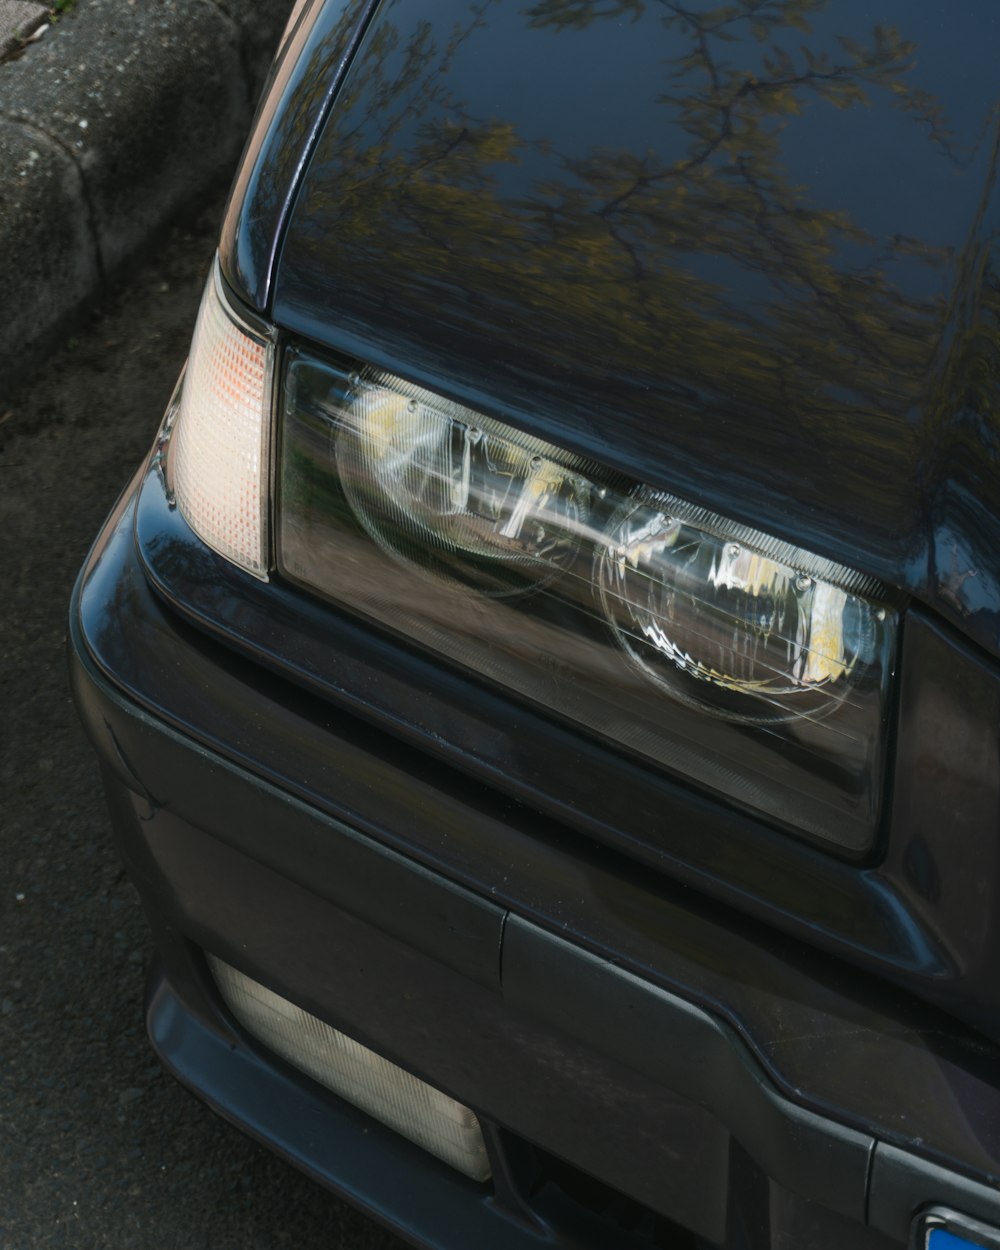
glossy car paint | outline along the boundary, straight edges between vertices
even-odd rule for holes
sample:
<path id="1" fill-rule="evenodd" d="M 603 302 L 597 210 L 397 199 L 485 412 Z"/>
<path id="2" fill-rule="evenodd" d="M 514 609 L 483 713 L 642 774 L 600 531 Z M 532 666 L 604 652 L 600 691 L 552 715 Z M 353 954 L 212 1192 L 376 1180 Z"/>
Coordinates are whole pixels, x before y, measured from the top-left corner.
<path id="1" fill-rule="evenodd" d="M 268 310 L 286 329 L 357 355 L 684 497 L 690 497 L 904 587 L 995 654 L 1000 650 L 998 414 L 994 371 L 997 346 L 995 58 L 1000 16 L 989 0 L 955 6 L 888 0 L 875 15 L 864 0 L 773 0 L 753 6 L 575 0 L 468 7 L 459 0 L 398 0 L 379 9 L 315 149 L 291 213 Z"/>
<path id="2" fill-rule="evenodd" d="M 77 696 L 105 766 L 116 828 L 167 960 L 149 1007 L 154 1042 L 177 1073 L 230 1115 L 392 1222 L 400 1217 L 386 1188 L 376 1197 L 268 1101 L 281 1074 L 225 1021 L 192 943 L 217 951 L 382 1050 L 540 1144 L 725 1245 L 900 1246 L 919 1207 L 943 1201 L 998 1224 L 998 987 L 1000 715 L 992 249 L 994 163 L 993 10 L 887 3 L 876 29 L 865 5 L 772 0 L 735 7 L 544 2 L 531 8 L 396 3 L 303 7 L 257 124 L 223 230 L 222 265 L 235 296 L 292 333 L 373 362 L 632 474 L 875 574 L 909 596 L 892 737 L 891 800 L 874 854 L 847 864 L 632 762 L 280 583 L 260 584 L 205 549 L 171 505 L 155 464 L 113 515 L 82 577 L 75 612 Z M 723 1025 L 727 1042 L 708 1079 L 743 1054 L 791 1114 L 819 1115 L 828 1144 L 795 1170 L 799 1139 L 785 1127 L 758 1136 L 737 1082 L 730 1105 L 687 1086 L 709 1043 L 674 1050 L 686 1003 Z M 440 987 L 439 1014 L 462 1030 L 462 986 L 491 1026 L 431 1050 L 432 1017 L 321 961 L 295 969 L 326 931 L 351 968 L 367 957 L 391 986 L 402 967 Z M 613 1107 L 651 1097 L 684 1127 L 659 1139 L 648 1165 L 620 1174 L 631 1147 Z M 423 874 L 475 904 L 464 928 L 453 909 L 421 908 Z M 608 1097 L 582 1124 L 575 1120 L 585 1069 Z M 673 1139 L 697 1144 L 700 1174 L 659 1157 Z M 296 1097 L 342 1131 L 338 1110 L 296 1081 Z M 505 1051 L 489 1029 L 515 1048 L 525 1091 L 504 1083 Z M 382 1143 L 401 1182 L 422 1164 Z M 385 878 L 365 860 L 387 847 L 402 858 Z M 530 1091 L 555 1099 L 553 1124 L 541 1118 Z M 431 1245 L 450 1244 L 426 1224 L 404 1230 Z M 513 1153 L 493 1142 L 502 1188 Z"/>
<path id="3" fill-rule="evenodd" d="M 352 0 L 346 3 L 324 3 L 320 0 L 297 0 L 273 65 L 230 196 L 219 247 L 225 253 L 230 281 L 247 294 L 247 302 L 260 310 L 268 306 L 276 255 L 300 179 L 346 71 L 377 4 L 377 0 Z"/>

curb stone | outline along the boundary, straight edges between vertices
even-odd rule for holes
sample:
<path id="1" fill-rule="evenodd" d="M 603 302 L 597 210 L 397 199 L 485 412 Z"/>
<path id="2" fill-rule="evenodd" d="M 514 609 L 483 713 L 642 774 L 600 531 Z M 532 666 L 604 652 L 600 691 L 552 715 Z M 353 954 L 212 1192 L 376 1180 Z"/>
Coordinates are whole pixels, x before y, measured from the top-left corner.
<path id="1" fill-rule="evenodd" d="M 244 0 L 224 6 L 214 0 L 81 0 L 76 9 L 15 61 L 0 65 L 0 402 L 42 362 L 49 348 L 107 288 L 109 280 L 147 247 L 176 214 L 224 184 L 239 156 L 263 77 L 291 7 L 291 0 Z"/>
<path id="2" fill-rule="evenodd" d="M 25 42 L 49 20 L 48 6 L 35 0 L 0 0 L 0 61 L 21 49 Z"/>

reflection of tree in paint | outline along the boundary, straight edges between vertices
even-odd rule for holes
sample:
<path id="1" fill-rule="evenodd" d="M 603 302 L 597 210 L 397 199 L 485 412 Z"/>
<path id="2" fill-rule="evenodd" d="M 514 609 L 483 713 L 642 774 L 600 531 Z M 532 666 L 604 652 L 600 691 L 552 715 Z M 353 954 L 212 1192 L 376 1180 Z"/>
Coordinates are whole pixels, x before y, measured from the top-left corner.
<path id="1" fill-rule="evenodd" d="M 588 139 L 582 123 L 553 134 L 532 128 L 532 113 L 498 103 L 484 116 L 465 97 L 464 76 L 501 30 L 508 55 L 520 38 L 507 0 L 450 9 L 460 20 L 405 20 L 413 5 L 387 0 L 350 74 L 310 170 L 288 250 L 288 291 L 303 280 L 331 290 L 329 315 L 354 332 L 433 351 L 439 342 L 470 361 L 490 352 L 490 378 L 503 378 L 523 408 L 542 384 L 549 414 L 560 376 L 571 380 L 577 405 L 566 424 L 614 420 L 616 402 L 628 407 L 627 428 L 701 467 L 720 454 L 734 483 L 742 465 L 758 480 L 770 462 L 799 463 L 799 480 L 781 479 L 800 505 L 821 494 L 826 528 L 836 525 L 831 512 L 868 516 L 873 491 L 886 527 L 906 526 L 914 544 L 941 524 L 940 507 L 969 513 L 996 488 L 997 287 L 990 255 L 994 136 L 984 130 L 969 147 L 955 140 L 940 100 L 915 86 L 916 45 L 889 25 L 833 39 L 825 0 L 737 0 L 724 4 L 647 0 L 522 0 L 517 16 L 554 46 L 608 33 L 610 56 L 624 53 L 633 21 L 636 48 L 657 39 L 658 71 L 649 56 L 631 91 L 630 127 L 647 96 L 645 140 L 629 147 Z M 946 174 L 966 202 L 969 170 L 983 196 L 959 251 L 860 218 L 866 188 L 857 185 L 833 204 L 828 182 L 802 186 L 803 153 L 827 127 L 849 145 L 867 117 L 889 137 L 911 134 L 926 154 L 922 178 L 944 196 Z M 986 594 L 986 578 L 966 578 L 958 595 L 966 609 Z M 486 96 L 499 102 L 518 77 L 498 71 Z M 396 274 L 414 312 L 394 302 Z M 836 501 L 829 497 L 826 466 L 836 466 Z M 959 486 L 939 505 L 946 471 Z M 971 548 L 960 569 L 982 567 Z M 903 128 L 885 127 L 893 112 Z"/>
<path id="2" fill-rule="evenodd" d="M 663 21 L 685 47 L 666 63 L 659 105 L 687 137 L 685 155 L 667 163 L 652 152 L 599 149 L 557 159 L 558 174 L 516 198 L 503 194 L 501 170 L 539 150 L 504 119 L 477 119 L 441 85 L 458 48 L 486 19 L 487 3 L 441 45 L 430 21 L 418 27 L 403 50 L 402 70 L 388 82 L 384 65 L 401 38 L 389 19 L 381 22 L 349 84 L 350 98 L 324 151 L 329 162 L 322 181 L 330 206 L 309 215 L 324 231 L 311 244 L 321 250 L 335 240 L 338 258 L 377 245 L 385 258 L 434 286 L 445 303 L 459 290 L 484 293 L 475 315 L 487 323 L 525 305 L 560 309 L 561 333 L 546 348 L 570 364 L 579 340 L 576 323 L 601 309 L 612 359 L 619 336 L 653 373 L 712 390 L 723 373 L 726 387 L 765 407 L 834 414 L 859 392 L 897 410 L 927 378 L 944 304 L 902 293 L 887 275 L 896 261 L 937 267 L 948 255 L 910 238 L 873 239 L 844 212 L 813 207 L 781 167 L 781 138 L 811 97 L 837 109 L 863 108 L 879 93 L 913 119 L 947 158 L 956 160 L 939 104 L 906 84 L 915 49 L 892 28 L 877 26 L 866 42 L 842 38 L 840 60 L 802 46 L 796 55 L 768 41 L 791 26 L 808 35 L 808 17 L 824 0 L 744 0 L 700 12 L 662 1 Z M 644 1 L 543 0 L 528 11 L 530 24 L 560 31 L 641 12 Z M 771 296 L 754 308 L 690 271 L 691 256 L 719 258 L 766 279 Z M 754 75 L 725 58 L 748 34 L 764 47 Z"/>

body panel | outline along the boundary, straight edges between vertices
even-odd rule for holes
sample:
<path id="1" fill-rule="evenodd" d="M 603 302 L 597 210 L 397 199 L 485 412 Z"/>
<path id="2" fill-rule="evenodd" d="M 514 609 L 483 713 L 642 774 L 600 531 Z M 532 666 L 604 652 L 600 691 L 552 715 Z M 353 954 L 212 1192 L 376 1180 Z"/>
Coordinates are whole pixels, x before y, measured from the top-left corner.
<path id="1" fill-rule="evenodd" d="M 996 1036 L 1000 1026 L 995 966 L 1000 873 L 993 831 L 1000 823 L 1000 785 L 993 762 L 1000 753 L 1000 681 L 993 665 L 927 618 L 911 612 L 904 639 L 898 751 L 883 842 L 871 864 L 847 864 L 607 746 L 477 678 L 448 666 L 278 580 L 266 585 L 244 575 L 201 545 L 166 495 L 157 472 L 149 473 L 135 509 L 135 535 L 145 575 L 178 612 L 273 670 L 369 724 L 376 751 L 393 753 L 406 743 L 426 762 L 413 768 L 416 787 L 438 776 L 429 763 L 433 758 L 546 815 L 584 847 L 592 838 L 792 935 L 897 981 Z M 390 836 L 402 838 L 451 874 L 465 871 L 464 842 L 415 822 L 402 797 Z M 522 860 L 506 864 L 500 895 L 524 905 L 536 897 L 541 872 L 553 883 L 564 870 L 557 860 L 542 860 L 533 841 Z M 195 728 L 213 714 L 214 694 L 190 714 Z M 163 665 L 176 644 L 169 632 L 163 642 Z M 113 652 L 105 661 L 110 672 L 120 672 L 120 658 Z M 319 773 L 311 793 L 322 797 L 325 779 Z"/>
<path id="2" fill-rule="evenodd" d="M 1000 1093 L 993 1093 L 997 1046 L 884 982 L 654 874 L 453 770 L 225 650 L 181 622 L 152 595 L 131 543 L 132 505 L 111 522 L 80 585 L 76 697 L 98 748 L 122 786 L 147 799 L 135 809 L 145 828 L 159 813 L 206 830 L 279 879 L 318 891 L 448 965 L 455 961 L 444 934 L 481 932 L 483 940 L 463 938 L 462 972 L 476 983 L 497 988 L 499 953 L 491 948 L 493 907 L 508 910 L 637 976 L 727 1019 L 783 1093 L 885 1141 L 916 1143 L 939 1159 L 988 1175 L 1000 1167 Z M 388 901 L 353 875 L 376 872 L 376 861 L 327 846 L 334 833 L 320 834 L 313 807 L 457 882 L 445 926 L 427 926 L 417 876 Z M 94 665 L 148 712 L 137 719 L 123 699 L 117 712 L 86 673 Z M 190 743 L 180 755 L 165 746 L 178 729 Z M 395 857 L 382 855 L 379 880 L 387 884 Z M 482 920 L 458 920 L 469 898 Z M 243 771 L 268 783 L 249 788 L 239 777 Z M 267 726 L 267 734 L 247 734 L 246 725 Z M 279 925 L 266 938 L 281 946 Z"/>
<path id="3" fill-rule="evenodd" d="M 344 74 L 376 5 L 376 0 L 347 0 L 343 3 L 325 3 L 321 0 L 300 0 L 292 14 L 262 98 L 231 192 L 221 233 L 220 248 L 227 279 L 259 313 L 267 312 L 275 260 L 299 180 Z"/>

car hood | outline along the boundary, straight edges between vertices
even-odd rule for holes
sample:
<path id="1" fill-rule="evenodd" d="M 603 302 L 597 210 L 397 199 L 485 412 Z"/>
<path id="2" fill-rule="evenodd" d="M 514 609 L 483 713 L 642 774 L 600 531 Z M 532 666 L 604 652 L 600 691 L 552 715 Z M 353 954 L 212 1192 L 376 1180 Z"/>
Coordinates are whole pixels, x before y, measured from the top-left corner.
<path id="1" fill-rule="evenodd" d="M 744 0 L 731 4 L 597 0 L 389 0 L 371 22 L 301 180 L 274 275 L 272 316 L 292 332 L 375 363 L 635 477 L 863 570 L 927 602 L 994 654 L 1000 652 L 1000 419 L 997 392 L 999 281 L 995 266 L 997 127 L 995 0 L 952 6 L 886 0 L 874 26 L 867 0 Z"/>

